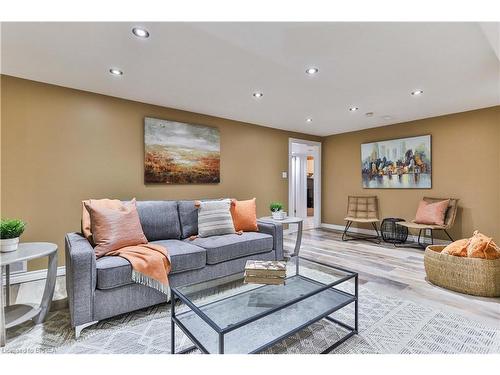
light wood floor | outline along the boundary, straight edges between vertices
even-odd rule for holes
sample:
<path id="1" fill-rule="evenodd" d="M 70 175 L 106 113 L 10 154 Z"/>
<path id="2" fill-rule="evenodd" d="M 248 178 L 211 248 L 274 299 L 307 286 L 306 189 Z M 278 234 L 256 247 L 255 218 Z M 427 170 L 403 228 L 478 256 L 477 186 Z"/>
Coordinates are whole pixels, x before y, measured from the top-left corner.
<path id="1" fill-rule="evenodd" d="M 342 241 L 340 232 L 322 229 L 310 229 L 303 232 L 302 244 L 300 252 L 301 257 L 319 261 L 323 263 L 337 265 L 358 272 L 360 284 L 368 286 L 373 290 L 379 290 L 383 293 L 394 295 L 426 305 L 430 305 L 439 309 L 457 313 L 479 321 L 493 328 L 500 329 L 500 298 L 485 298 L 466 295 L 447 290 L 436 286 L 426 281 L 423 260 L 423 250 L 407 248 L 396 248 L 390 244 L 377 245 L 366 241 Z M 295 243 L 295 234 L 289 234 L 284 237 L 285 248 L 291 250 Z"/>

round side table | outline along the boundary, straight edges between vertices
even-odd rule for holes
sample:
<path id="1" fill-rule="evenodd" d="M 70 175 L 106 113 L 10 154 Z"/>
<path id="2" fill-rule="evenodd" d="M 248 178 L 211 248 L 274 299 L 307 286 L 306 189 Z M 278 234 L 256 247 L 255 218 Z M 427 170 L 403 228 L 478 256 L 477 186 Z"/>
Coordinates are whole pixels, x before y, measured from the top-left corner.
<path id="1" fill-rule="evenodd" d="M 16 251 L 4 253 L 0 253 L 0 347 L 5 346 L 6 340 L 6 329 L 20 324 L 29 320 L 33 320 L 36 325 L 43 322 L 50 308 L 54 292 L 57 270 L 57 245 L 52 243 L 40 242 L 32 242 L 30 243 L 20 243 Z M 40 305 L 22 304 L 10 305 L 10 265 L 18 262 L 25 261 L 48 256 L 48 271 L 43 296 Z M 4 309 L 3 286 L 3 271 L 4 267 L 6 271 L 6 300 Z"/>
<path id="2" fill-rule="evenodd" d="M 259 221 L 271 223 L 285 224 L 289 225 L 290 224 L 297 224 L 298 228 L 295 246 L 293 253 L 284 252 L 284 256 L 289 258 L 296 257 L 296 270 L 298 275 L 299 265 L 299 253 L 301 245 L 303 224 L 303 219 L 299 217 L 287 217 L 281 220 L 274 219 L 270 216 L 259 218 Z"/>

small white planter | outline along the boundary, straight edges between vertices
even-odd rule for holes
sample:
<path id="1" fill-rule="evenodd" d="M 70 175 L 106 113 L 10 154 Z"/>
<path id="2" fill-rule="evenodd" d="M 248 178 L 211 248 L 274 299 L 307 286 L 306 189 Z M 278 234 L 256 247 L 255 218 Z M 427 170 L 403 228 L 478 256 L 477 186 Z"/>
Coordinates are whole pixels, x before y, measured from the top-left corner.
<path id="1" fill-rule="evenodd" d="M 0 252 L 11 252 L 17 250 L 19 242 L 19 237 L 15 238 L 7 239 L 1 239 L 0 242 Z"/>
<path id="2" fill-rule="evenodd" d="M 281 210 L 279 211 L 273 211 L 272 214 L 272 218 L 275 220 L 284 220 L 286 216 L 285 212 Z"/>

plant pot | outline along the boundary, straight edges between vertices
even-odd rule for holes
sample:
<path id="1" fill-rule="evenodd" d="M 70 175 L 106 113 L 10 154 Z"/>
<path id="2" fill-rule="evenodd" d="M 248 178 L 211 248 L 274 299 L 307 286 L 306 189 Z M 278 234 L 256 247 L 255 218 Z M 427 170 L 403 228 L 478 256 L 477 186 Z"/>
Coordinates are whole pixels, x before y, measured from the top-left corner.
<path id="1" fill-rule="evenodd" d="M 281 210 L 279 211 L 273 211 L 272 214 L 272 218 L 275 220 L 284 220 L 285 218 L 285 212 Z"/>
<path id="2" fill-rule="evenodd" d="M 15 238 L 5 239 L 0 239 L 0 252 L 11 252 L 17 250 L 19 242 L 19 237 Z"/>

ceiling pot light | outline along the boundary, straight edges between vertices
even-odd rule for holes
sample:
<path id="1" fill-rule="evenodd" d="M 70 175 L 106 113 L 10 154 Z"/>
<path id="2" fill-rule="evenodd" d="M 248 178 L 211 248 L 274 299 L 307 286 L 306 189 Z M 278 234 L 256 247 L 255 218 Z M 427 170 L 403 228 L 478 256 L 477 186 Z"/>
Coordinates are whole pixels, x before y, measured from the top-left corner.
<path id="1" fill-rule="evenodd" d="M 312 118 L 308 118 L 307 117 L 306 122 L 310 122 L 308 123 L 312 122 Z"/>
<path id="2" fill-rule="evenodd" d="M 109 72 L 113 75 L 119 76 L 123 75 L 123 71 L 119 69 L 114 68 L 110 68 L 112 69 L 109 69 Z"/>
<path id="3" fill-rule="evenodd" d="M 383 119 L 387 121 L 390 120 L 392 120 L 392 117 L 388 115 L 384 115 L 386 116 L 383 116 Z"/>
<path id="4" fill-rule="evenodd" d="M 255 98 L 261 98 L 263 95 L 263 93 L 261 92 L 254 92 L 253 95 Z"/>
<path id="5" fill-rule="evenodd" d="M 416 90 L 412 92 L 411 91 L 411 95 L 416 96 L 418 96 L 424 93 L 424 91 L 422 90 Z"/>
<path id="6" fill-rule="evenodd" d="M 306 73 L 310 75 L 314 75 L 314 74 L 318 73 L 319 69 L 314 67 L 311 67 L 306 70 Z"/>
<path id="7" fill-rule="evenodd" d="M 356 107 L 351 107 L 350 106 L 349 111 L 354 112 L 358 110 L 360 108 Z"/>
<path id="8" fill-rule="evenodd" d="M 370 117 L 371 117 L 375 114 L 372 112 L 367 112 L 366 111 L 365 116 Z"/>
<path id="9" fill-rule="evenodd" d="M 140 38 L 148 38 L 150 34 L 149 33 L 147 30 L 139 27 L 135 27 L 137 28 L 133 28 L 132 31 L 134 35 Z"/>

